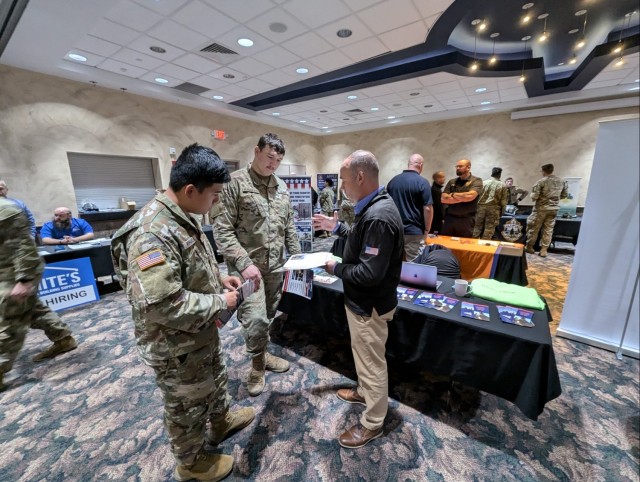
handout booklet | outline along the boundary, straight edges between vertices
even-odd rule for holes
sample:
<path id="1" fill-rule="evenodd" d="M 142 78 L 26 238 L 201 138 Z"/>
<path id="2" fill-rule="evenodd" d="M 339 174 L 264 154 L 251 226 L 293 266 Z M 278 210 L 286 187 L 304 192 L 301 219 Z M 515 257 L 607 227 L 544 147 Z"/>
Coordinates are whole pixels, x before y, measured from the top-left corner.
<path id="1" fill-rule="evenodd" d="M 461 307 L 461 316 L 475 319 L 485 321 L 490 321 L 489 306 L 485 305 L 468 302 L 463 301 Z"/>
<path id="2" fill-rule="evenodd" d="M 219 329 L 223 327 L 231 318 L 233 314 L 242 303 L 247 298 L 256 291 L 256 286 L 254 280 L 248 278 L 238 289 L 238 296 L 237 301 L 236 308 L 232 310 L 228 309 L 223 310 L 220 312 L 218 317 L 215 321 L 216 325 Z"/>
<path id="3" fill-rule="evenodd" d="M 501 320 L 506 323 L 513 324 L 520 326 L 530 327 L 534 327 L 535 325 L 532 320 L 533 316 L 533 312 L 531 311 L 509 306 L 499 305 L 497 307 Z"/>
<path id="4" fill-rule="evenodd" d="M 450 298 L 442 294 L 437 293 L 421 292 L 414 301 L 414 304 L 444 312 L 448 312 L 457 304 L 459 300 L 454 298 Z"/>
<path id="5" fill-rule="evenodd" d="M 410 288 L 402 286 L 397 286 L 397 299 L 403 301 L 411 302 L 419 291 L 416 289 Z"/>

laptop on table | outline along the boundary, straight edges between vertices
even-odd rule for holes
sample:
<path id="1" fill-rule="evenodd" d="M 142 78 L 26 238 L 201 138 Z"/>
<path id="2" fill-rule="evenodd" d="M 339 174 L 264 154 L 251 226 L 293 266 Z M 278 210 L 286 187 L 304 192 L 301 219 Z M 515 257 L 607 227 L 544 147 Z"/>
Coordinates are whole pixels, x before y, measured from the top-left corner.
<path id="1" fill-rule="evenodd" d="M 412 286 L 435 291 L 439 288 L 442 282 L 437 280 L 437 266 L 428 265 L 410 262 L 403 262 L 400 278 L 402 284 L 406 284 Z"/>

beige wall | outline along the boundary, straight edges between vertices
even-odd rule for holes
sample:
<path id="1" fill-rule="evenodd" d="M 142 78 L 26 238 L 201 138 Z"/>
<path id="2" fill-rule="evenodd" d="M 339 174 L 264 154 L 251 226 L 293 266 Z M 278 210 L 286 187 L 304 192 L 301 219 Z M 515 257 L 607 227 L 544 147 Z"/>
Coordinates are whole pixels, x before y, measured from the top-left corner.
<path id="1" fill-rule="evenodd" d="M 474 174 L 486 178 L 493 166 L 502 166 L 503 177 L 512 176 L 527 190 L 539 178 L 539 165 L 553 161 L 557 175 L 583 177 L 582 188 L 578 204 L 583 206 L 594 152 L 598 121 L 624 114 L 637 113 L 637 109 L 622 109 L 512 121 L 507 113 L 372 130 L 356 133 L 316 137 L 235 118 L 0 65 L 0 175 L 8 181 L 11 196 L 21 199 L 31 208 L 39 224 L 49 219 L 55 206 L 66 205 L 75 210 L 75 201 L 67 157 L 68 152 L 159 158 L 163 187 L 167 184 L 170 165 L 169 146 L 179 151 L 186 145 L 196 142 L 213 147 L 223 158 L 240 160 L 242 166 L 252 159 L 252 150 L 261 134 L 275 130 L 288 146 L 284 163 L 307 164 L 307 174 L 338 172 L 340 162 L 355 149 L 362 148 L 373 151 L 381 163 L 381 182 L 385 182 L 404 168 L 409 155 L 414 152 L 422 153 L 427 161 L 423 175 L 428 178 L 434 170 L 443 169 L 449 177 L 454 175 L 453 166 L 458 158 L 467 157 L 472 160 Z M 224 129 L 229 137 L 224 141 L 214 141 L 209 133 L 213 129 Z"/>

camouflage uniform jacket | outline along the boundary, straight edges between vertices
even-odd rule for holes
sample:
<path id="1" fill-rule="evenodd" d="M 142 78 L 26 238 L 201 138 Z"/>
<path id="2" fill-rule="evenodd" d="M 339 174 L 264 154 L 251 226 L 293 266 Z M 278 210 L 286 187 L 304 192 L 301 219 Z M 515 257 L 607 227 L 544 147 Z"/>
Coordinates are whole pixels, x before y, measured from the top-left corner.
<path id="1" fill-rule="evenodd" d="M 44 269 L 44 265 L 37 251 L 36 245 L 30 235 L 30 228 L 28 220 L 21 208 L 9 200 L 0 198 L 0 300 L 6 297 L 17 282 L 39 281 Z"/>
<path id="2" fill-rule="evenodd" d="M 559 209 L 559 201 L 568 197 L 568 187 L 566 181 L 554 175 L 549 175 L 537 181 L 532 189 L 531 198 L 535 203 L 534 210 L 542 211 Z"/>
<path id="3" fill-rule="evenodd" d="M 285 183 L 275 175 L 264 177 L 256 173 L 251 167 L 231 173 L 231 181 L 224 186 L 221 201 L 225 211 L 215 219 L 215 238 L 218 246 L 231 270 L 241 272 L 253 263 L 264 274 L 281 267 L 285 261 L 285 247 L 289 254 L 297 254 L 301 251 L 294 223 L 294 217 L 289 194 Z"/>
<path id="4" fill-rule="evenodd" d="M 509 196 L 508 190 L 505 184 L 501 181 L 491 178 L 483 181 L 483 187 L 481 195 L 479 197 L 478 205 L 491 206 L 497 207 L 498 205 L 503 211 L 507 204 Z"/>
<path id="5" fill-rule="evenodd" d="M 526 197 L 529 191 L 523 189 L 517 186 L 507 187 L 508 193 L 509 198 L 507 204 L 517 205 L 518 203 Z"/>
<path id="6" fill-rule="evenodd" d="M 222 293 L 223 285 L 213 251 L 198 222 L 184 211 L 164 194 L 159 194 L 113 235 L 111 251 L 116 272 L 131 304 L 139 355 L 148 365 L 157 365 L 163 360 L 192 352 L 212 342 L 218 335 L 214 319 L 220 310 L 226 309 L 226 301 Z"/>
<path id="7" fill-rule="evenodd" d="M 332 215 L 334 206 L 334 198 L 335 194 L 332 188 L 326 186 L 322 191 L 320 195 L 320 203 L 321 209 L 325 215 Z"/>

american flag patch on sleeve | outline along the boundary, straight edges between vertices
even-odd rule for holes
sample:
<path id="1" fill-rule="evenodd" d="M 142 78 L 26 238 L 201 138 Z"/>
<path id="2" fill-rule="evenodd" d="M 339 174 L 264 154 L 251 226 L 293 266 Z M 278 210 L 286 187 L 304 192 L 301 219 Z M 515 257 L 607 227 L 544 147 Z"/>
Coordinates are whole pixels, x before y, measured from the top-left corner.
<path id="1" fill-rule="evenodd" d="M 163 263 L 166 259 L 162 252 L 158 249 L 154 249 L 136 258 L 136 261 L 141 270 L 143 271 L 153 266 Z"/>
<path id="2" fill-rule="evenodd" d="M 365 245 L 365 254 L 376 256 L 379 254 L 379 249 L 375 247 L 372 247 L 367 245 L 366 247 Z"/>

